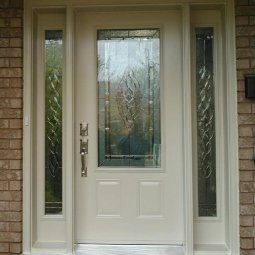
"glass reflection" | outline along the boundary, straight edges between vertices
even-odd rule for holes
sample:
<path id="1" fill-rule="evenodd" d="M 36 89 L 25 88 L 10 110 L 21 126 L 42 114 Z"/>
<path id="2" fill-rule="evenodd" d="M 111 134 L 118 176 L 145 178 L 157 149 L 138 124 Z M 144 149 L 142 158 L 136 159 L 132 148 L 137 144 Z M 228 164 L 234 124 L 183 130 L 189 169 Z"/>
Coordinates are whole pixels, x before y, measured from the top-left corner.
<path id="1" fill-rule="evenodd" d="M 45 33 L 45 106 L 45 214 L 62 214 L 62 88 L 63 66 L 63 31 L 59 30 L 47 30 Z"/>
<path id="2" fill-rule="evenodd" d="M 98 82 L 99 128 L 98 132 L 99 150 L 99 166 L 146 167 L 159 167 L 161 154 L 160 123 L 160 33 L 159 29 L 141 29 L 139 30 L 99 30 L 97 34 L 98 42 Z"/>
<path id="3" fill-rule="evenodd" d="M 197 124 L 197 133 L 198 177 L 198 216 L 217 216 L 216 205 L 216 149 L 215 126 L 215 104 L 214 93 L 213 46 L 213 28 L 210 27 L 196 28 L 196 90 Z"/>

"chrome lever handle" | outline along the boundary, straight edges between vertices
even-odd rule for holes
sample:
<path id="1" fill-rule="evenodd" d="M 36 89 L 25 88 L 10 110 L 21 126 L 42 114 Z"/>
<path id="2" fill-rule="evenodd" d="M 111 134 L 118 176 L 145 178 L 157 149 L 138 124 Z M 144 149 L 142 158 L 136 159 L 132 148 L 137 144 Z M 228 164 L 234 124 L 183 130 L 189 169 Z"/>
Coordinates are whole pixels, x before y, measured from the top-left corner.
<path id="1" fill-rule="evenodd" d="M 80 143 L 80 147 L 81 163 L 81 177 L 87 177 L 87 171 L 86 160 L 86 156 L 88 153 L 88 139 L 87 141 L 83 141 L 81 138 Z"/>

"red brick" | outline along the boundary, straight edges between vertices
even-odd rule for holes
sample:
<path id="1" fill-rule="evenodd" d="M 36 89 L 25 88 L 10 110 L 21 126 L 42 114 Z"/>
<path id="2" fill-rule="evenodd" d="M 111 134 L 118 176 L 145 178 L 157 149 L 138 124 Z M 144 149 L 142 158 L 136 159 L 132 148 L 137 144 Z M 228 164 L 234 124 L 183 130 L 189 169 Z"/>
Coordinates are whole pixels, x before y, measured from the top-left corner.
<path id="1" fill-rule="evenodd" d="M 11 243 L 10 246 L 10 252 L 14 253 L 15 254 L 20 254 L 22 250 L 22 246 L 21 243 Z"/>
<path id="2" fill-rule="evenodd" d="M 255 68 L 255 59 L 251 59 L 251 68 Z"/>
<path id="3" fill-rule="evenodd" d="M 244 80 L 240 81 L 239 81 L 237 82 L 238 90 L 238 91 L 242 92 L 246 91 L 245 90 Z"/>
<path id="4" fill-rule="evenodd" d="M 11 98 L 13 99 L 10 99 L 10 107 L 13 108 L 22 108 L 22 99 L 20 99 L 14 98 L 15 99 Z"/>
<path id="5" fill-rule="evenodd" d="M 240 191 L 243 192 L 255 192 L 255 182 L 241 182 L 240 185 Z"/>
<path id="6" fill-rule="evenodd" d="M 239 160 L 240 171 L 241 170 L 255 170 L 255 165 L 253 161 L 254 160 L 249 160 L 241 159 L 243 160 Z M 1 149 L 0 151 L 1 153 Z"/>
<path id="7" fill-rule="evenodd" d="M 240 245 L 242 249 L 252 249 L 253 247 L 253 238 L 248 238 L 250 239 L 246 238 L 248 239 L 241 239 Z"/>
<path id="8" fill-rule="evenodd" d="M 5 88 L 9 87 L 9 79 L 4 79 L 0 78 L 0 88 Z"/>
<path id="9" fill-rule="evenodd" d="M 10 61 L 10 67 L 22 67 L 23 65 L 23 63 L 22 58 L 11 58 Z"/>
<path id="10" fill-rule="evenodd" d="M 0 180 L 21 180 L 22 178 L 22 171 L 20 170 L 0 170 Z"/>
<path id="11" fill-rule="evenodd" d="M 0 108 L 0 118 L 21 118 L 22 116 L 22 111 L 19 109 L 7 109 L 1 110 Z M 1 133 L 0 136 L 1 138 Z"/>
<path id="12" fill-rule="evenodd" d="M 0 17 L 22 17 L 22 15 L 23 11 L 18 9 L 6 9 L 4 12 L 0 12 Z"/>
<path id="13" fill-rule="evenodd" d="M 20 128 L 18 129 L 22 128 L 23 123 L 22 119 L 12 119 L 14 120 L 10 120 L 10 128 Z"/>
<path id="14" fill-rule="evenodd" d="M 0 222 L 0 232 L 5 232 L 9 231 L 9 223 L 5 222 Z"/>
<path id="15" fill-rule="evenodd" d="M 237 17 L 236 18 L 236 24 L 237 26 L 244 25 L 248 25 L 249 23 L 249 17 L 247 16 L 239 16 Z"/>
<path id="16" fill-rule="evenodd" d="M 21 212 L 0 212 L 0 221 L 3 222 L 20 222 L 22 220 L 22 216 Z"/>
<path id="17" fill-rule="evenodd" d="M 239 123 L 241 124 L 245 123 L 246 124 L 254 124 L 255 126 L 255 118 L 253 114 L 248 114 L 244 115 L 239 115 Z"/>
<path id="18" fill-rule="evenodd" d="M 1 191 L 0 194 L 0 200 L 3 201 L 20 201 L 21 199 L 21 192 L 19 191 Z M 0 217 L 0 222 L 1 220 L 1 215 Z"/>
<path id="19" fill-rule="evenodd" d="M 249 0 L 236 0 L 235 2 L 236 6 L 240 6 L 245 5 L 245 6 L 249 4 Z"/>
<path id="20" fill-rule="evenodd" d="M 16 202 L 18 201 L 12 201 L 9 203 L 9 207 L 11 211 L 15 211 L 19 212 L 22 211 L 22 202 L 20 201 Z"/>
<path id="21" fill-rule="evenodd" d="M 13 8 L 17 8 L 22 9 L 23 5 L 23 1 L 19 0 L 10 0 L 10 7 Z"/>
<path id="22" fill-rule="evenodd" d="M 253 47 L 255 46 L 255 37 L 250 37 L 250 46 Z"/>
<path id="23" fill-rule="evenodd" d="M 248 69 L 250 66 L 250 60 L 248 59 L 241 59 L 237 60 L 237 68 L 240 69 Z"/>
<path id="24" fill-rule="evenodd" d="M 253 148 L 240 148 L 239 151 L 239 158 L 242 159 L 253 159 L 254 155 L 255 152 L 254 152 Z"/>
<path id="25" fill-rule="evenodd" d="M 10 43 L 9 39 L 5 38 L 0 38 L 0 48 L 10 47 L 9 46 L 9 41 Z"/>
<path id="26" fill-rule="evenodd" d="M 10 169 L 21 169 L 22 165 L 22 161 L 20 160 L 10 160 Z"/>
<path id="27" fill-rule="evenodd" d="M 20 28 L 0 28 L 0 37 L 6 38 L 15 37 L 21 37 L 22 35 L 22 29 Z"/>
<path id="28" fill-rule="evenodd" d="M 2 160 L 1 158 L 0 163 L 0 170 L 3 169 L 8 169 L 9 167 L 9 161 L 7 160 Z"/>
<path id="29" fill-rule="evenodd" d="M 251 227 L 241 227 L 240 229 L 240 233 L 241 237 L 255 237 L 255 228 Z"/>
<path id="30" fill-rule="evenodd" d="M 0 98 L 2 97 L 6 98 L 7 97 L 15 97 L 13 98 L 19 97 L 17 98 L 22 97 L 22 90 L 19 88 L 11 88 L 9 89 L 0 89 Z"/>
<path id="31" fill-rule="evenodd" d="M 22 155 L 22 154 L 21 150 L 9 150 L 11 149 L 7 150 L 6 149 L 4 150 L 0 150 L 0 158 L 3 159 L 21 159 Z"/>
<path id="32" fill-rule="evenodd" d="M 241 48 L 237 49 L 236 54 L 237 52 L 237 58 L 255 58 L 255 49 L 251 48 Z"/>
<path id="33" fill-rule="evenodd" d="M 9 210 L 9 202 L 7 201 L 0 201 L 0 211 L 5 211 Z"/>
<path id="34" fill-rule="evenodd" d="M 11 78 L 10 81 L 10 87 L 17 88 L 23 87 L 22 86 L 23 83 L 21 78 Z"/>
<path id="35" fill-rule="evenodd" d="M 249 24 L 251 25 L 255 25 L 255 16 L 250 16 L 249 19 Z"/>
<path id="36" fill-rule="evenodd" d="M 236 35 L 239 36 L 251 36 L 255 35 L 255 26 L 244 26 L 240 27 L 237 27 L 236 30 Z"/>
<path id="37" fill-rule="evenodd" d="M 253 181 L 253 171 L 240 171 L 239 175 L 240 179 L 240 181 Z"/>
<path id="38" fill-rule="evenodd" d="M 10 63 L 9 59 L 5 58 L 0 58 L 0 67 L 9 67 Z"/>
<path id="39" fill-rule="evenodd" d="M 252 107 L 250 103 L 239 103 L 238 106 L 238 112 L 241 113 L 251 113 L 252 111 Z"/>
<path id="40" fill-rule="evenodd" d="M 10 231 L 13 232 L 22 232 L 22 223 L 20 222 L 10 222 L 9 225 Z"/>
<path id="41" fill-rule="evenodd" d="M 236 15 L 254 15 L 255 11 L 255 6 L 240 6 L 236 7 Z"/>
<path id="42" fill-rule="evenodd" d="M 9 243 L 0 243 L 0 252 L 3 253 L 9 252 Z"/>
<path id="43" fill-rule="evenodd" d="M 9 184 L 9 190 L 15 190 L 17 191 L 21 190 L 21 181 L 10 181 Z"/>
<path id="44" fill-rule="evenodd" d="M 21 77 L 22 75 L 22 69 L 20 68 L 0 68 L 0 77 Z"/>
<path id="45" fill-rule="evenodd" d="M 0 139 L 0 149 L 9 149 L 10 145 L 10 144 L 9 140 Z"/>
<path id="46" fill-rule="evenodd" d="M 239 135 L 240 137 L 244 136 L 249 137 L 253 136 L 253 128 L 250 124 L 249 126 L 240 126 L 239 129 Z"/>
<path id="47" fill-rule="evenodd" d="M 240 196 L 240 204 L 253 204 L 254 202 L 254 197 L 253 193 L 241 193 Z"/>
<path id="48" fill-rule="evenodd" d="M 20 38 L 10 38 L 10 47 L 21 47 L 22 45 L 22 39 Z"/>
<path id="49" fill-rule="evenodd" d="M 5 191 L 9 189 L 9 185 L 8 181 L 0 181 L 0 189 L 1 191 L 5 190 Z"/>
<path id="50" fill-rule="evenodd" d="M 11 58 L 16 57 L 20 57 L 22 56 L 22 52 L 20 48 L 0 48 L 0 57 L 6 57 Z"/>
<path id="51" fill-rule="evenodd" d="M 10 148 L 13 149 L 21 149 L 22 147 L 22 140 L 10 140 Z"/>
<path id="52" fill-rule="evenodd" d="M 8 128 L 9 126 L 9 121 L 8 120 L 0 119 L 0 128 Z"/>
<path id="53" fill-rule="evenodd" d="M 9 232 L 8 233 L 4 232 L 0 232 L 0 242 L 20 242 L 21 240 L 21 233 L 17 233 Z"/>
<path id="54" fill-rule="evenodd" d="M 237 48 L 239 48 L 248 47 L 249 45 L 249 38 L 247 37 L 237 37 L 236 40 L 236 44 Z"/>
<path id="55" fill-rule="evenodd" d="M 254 138 L 246 137 L 241 137 L 243 138 L 239 138 L 239 148 L 247 148 L 252 147 L 253 149 L 254 145 Z"/>

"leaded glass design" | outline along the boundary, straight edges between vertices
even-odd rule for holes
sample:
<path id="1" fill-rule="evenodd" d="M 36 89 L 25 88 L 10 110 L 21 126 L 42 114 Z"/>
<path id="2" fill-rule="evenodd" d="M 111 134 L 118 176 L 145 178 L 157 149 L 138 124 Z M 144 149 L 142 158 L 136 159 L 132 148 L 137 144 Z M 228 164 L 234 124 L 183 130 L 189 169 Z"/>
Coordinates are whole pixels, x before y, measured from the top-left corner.
<path id="1" fill-rule="evenodd" d="M 97 36 L 98 40 L 97 48 L 98 56 L 98 107 L 99 111 L 98 144 L 99 149 L 98 162 L 98 166 L 129 167 L 160 167 L 161 163 L 160 105 L 160 29 L 124 29 L 122 30 L 98 30 Z"/>
<path id="2" fill-rule="evenodd" d="M 214 83 L 213 40 L 213 28 L 209 27 L 202 28 L 196 28 L 195 32 L 196 34 L 196 94 L 197 126 L 197 156 L 198 178 L 198 217 L 207 216 L 217 216 L 216 205 L 216 149 L 215 126 L 215 104 L 214 89 L 215 91 Z"/>
<path id="3" fill-rule="evenodd" d="M 45 32 L 45 214 L 62 214 L 62 90 L 63 68 L 63 32 L 58 30 L 49 30 Z"/>

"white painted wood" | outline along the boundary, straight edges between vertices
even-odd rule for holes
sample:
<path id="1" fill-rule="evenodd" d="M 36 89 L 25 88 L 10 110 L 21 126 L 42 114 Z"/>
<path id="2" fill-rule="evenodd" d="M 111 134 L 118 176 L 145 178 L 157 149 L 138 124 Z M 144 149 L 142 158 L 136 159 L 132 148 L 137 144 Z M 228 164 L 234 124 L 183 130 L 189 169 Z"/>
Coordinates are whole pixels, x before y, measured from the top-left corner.
<path id="1" fill-rule="evenodd" d="M 76 23 L 77 24 L 75 49 L 76 73 L 76 130 L 76 201 L 77 243 L 115 243 L 144 244 L 148 243 L 157 244 L 183 244 L 183 145 L 182 132 L 183 128 L 182 95 L 182 67 L 181 12 L 177 10 L 159 12 L 123 12 L 101 13 L 90 13 L 83 11 L 77 12 Z M 127 28 L 133 28 L 158 27 L 162 28 L 161 33 L 161 86 L 162 152 L 162 167 L 158 169 L 140 169 L 132 168 L 108 169 L 108 171 L 97 167 L 97 106 L 96 33 L 96 29 L 102 28 L 106 29 Z M 89 124 L 89 133 L 88 138 L 89 142 L 88 165 L 88 177 L 83 179 L 80 175 L 81 161 L 79 151 L 79 125 L 82 121 Z"/>
<path id="2" fill-rule="evenodd" d="M 195 221 L 194 230 L 195 228 L 195 244 L 203 244 L 226 243 L 225 235 L 226 227 L 226 223 L 224 215 L 226 209 L 225 206 L 225 188 L 227 185 L 224 180 L 225 180 L 224 147 L 224 127 L 224 123 L 223 119 L 224 113 L 223 109 L 224 105 L 223 97 L 224 93 L 222 75 L 221 69 L 222 69 L 222 52 L 221 21 L 221 11 L 215 10 L 202 11 L 198 10 L 193 10 L 191 19 L 193 40 L 195 40 L 194 33 L 195 27 L 214 27 L 214 71 L 215 93 L 215 115 L 216 119 L 215 123 L 216 135 L 216 176 L 217 198 L 217 217 L 198 217 L 198 211 L 197 176 L 194 177 L 195 193 L 194 215 Z M 197 156 L 196 152 L 198 148 L 194 147 L 194 154 L 195 157 L 194 162 L 196 163 Z M 194 164 L 194 173 L 196 173 L 197 168 L 197 164 Z M 193 88 L 195 91 L 195 79 L 193 79 Z M 196 125 L 194 121 L 193 131 L 196 131 Z M 193 70 L 195 70 L 195 63 L 193 60 Z M 197 139 L 195 135 L 193 139 Z M 194 91 L 193 95 L 195 95 Z"/>
<path id="3" fill-rule="evenodd" d="M 193 190 L 193 178 L 192 157 L 193 153 L 192 148 L 192 99 L 191 76 L 191 55 L 190 22 L 190 5 L 186 3 L 183 7 L 183 105 L 184 109 L 183 118 L 184 127 L 183 131 L 184 143 L 184 197 L 185 219 L 185 254 L 193 254 Z"/>
<path id="4" fill-rule="evenodd" d="M 226 95 L 227 99 L 227 135 L 228 133 L 227 142 L 227 178 L 229 187 L 228 200 L 228 210 L 229 214 L 226 217 L 229 223 L 227 233 L 229 241 L 229 248 L 232 254 L 240 254 L 240 237 L 239 228 L 240 224 L 239 217 L 239 184 L 238 139 L 238 125 L 237 102 L 237 91 L 236 68 L 236 56 L 235 33 L 235 23 L 234 0 L 227 0 L 226 11 L 226 21 L 225 25 L 226 35 L 226 51 L 225 55 L 226 61 L 226 81 L 227 91 Z"/>
<path id="5" fill-rule="evenodd" d="M 228 189 L 227 183 L 225 180 L 225 147 L 224 139 L 225 135 L 224 130 L 225 130 L 224 119 L 225 111 L 224 102 L 224 93 L 222 69 L 223 69 L 222 46 L 221 15 L 221 10 L 207 10 L 209 11 L 194 10 L 191 14 L 192 29 L 193 43 L 195 39 L 195 33 L 194 29 L 197 27 L 214 27 L 214 47 L 213 45 L 214 53 L 214 63 L 215 105 L 215 118 L 216 140 L 216 176 L 217 198 L 217 217 L 199 217 L 198 215 L 197 172 L 197 149 L 194 145 L 194 175 L 194 192 L 195 196 L 194 211 L 195 212 L 194 219 L 195 219 L 194 228 L 195 232 L 194 237 L 194 244 L 227 244 L 226 235 L 227 223 L 225 219 L 226 204 L 225 195 Z M 195 89 L 195 57 L 193 53 L 193 70 L 194 75 L 193 77 L 194 91 Z M 193 128 L 195 134 L 196 132 L 196 120 L 194 117 L 194 124 Z M 193 93 L 194 101 L 195 102 L 195 90 Z M 196 135 L 194 135 L 194 140 L 196 141 Z M 194 111 L 196 108 L 195 103 L 194 104 Z M 194 47 L 193 52 L 195 52 Z"/>
<path id="6" fill-rule="evenodd" d="M 23 58 L 24 64 L 24 71 L 23 104 L 23 111 L 25 116 L 28 116 L 32 123 L 28 126 L 24 126 L 23 133 L 23 201 L 23 229 L 22 233 L 23 237 L 23 253 L 29 253 L 31 248 L 31 240 L 32 236 L 31 232 L 32 208 L 32 169 L 32 163 L 33 159 L 32 154 L 33 149 L 32 144 L 33 139 L 32 136 L 33 123 L 32 114 L 32 95 L 33 93 L 31 84 L 32 84 L 32 47 L 32 23 L 31 12 L 29 3 L 26 0 L 24 3 L 24 33 L 23 56 L 27 56 Z"/>
<path id="7" fill-rule="evenodd" d="M 73 253 L 74 233 L 75 224 L 74 215 L 74 166 L 74 124 L 74 86 L 72 86 L 74 83 L 74 72 L 73 53 L 74 23 L 73 10 L 71 7 L 67 7 L 66 14 L 66 49 L 65 53 L 66 61 L 66 65 L 65 69 L 66 75 L 66 82 L 64 85 L 64 96 L 65 100 L 64 109 L 64 115 L 65 123 L 64 130 L 65 138 L 64 155 L 63 162 L 65 166 L 65 173 L 66 179 L 64 180 L 65 196 L 65 203 L 64 205 L 66 213 L 66 234 L 65 232 L 66 240 L 66 253 Z"/>
<path id="8" fill-rule="evenodd" d="M 57 13 L 47 14 L 37 13 L 37 33 L 36 56 L 37 54 L 36 63 L 36 68 L 35 73 L 36 77 L 33 89 L 34 89 L 34 111 L 35 121 L 34 119 L 35 128 L 33 133 L 36 137 L 34 139 L 36 151 L 35 158 L 35 169 L 34 173 L 35 181 L 36 197 L 34 206 L 36 207 L 36 215 L 33 223 L 37 226 L 34 230 L 36 237 L 36 242 L 51 242 L 53 239 L 58 242 L 64 242 L 66 229 L 65 226 L 65 208 L 63 208 L 63 214 L 59 215 L 45 215 L 45 211 L 44 207 L 45 203 L 45 177 L 44 173 L 45 165 L 45 57 L 44 59 L 45 53 L 44 49 L 45 47 L 45 30 L 54 30 L 59 29 L 65 31 L 65 15 Z M 65 176 L 65 169 L 63 166 L 63 180 Z M 65 83 L 65 77 L 63 77 L 63 83 Z M 66 198 L 64 194 L 62 199 Z M 63 187 L 63 194 L 65 190 Z M 62 121 L 65 121 L 64 117 Z"/>

